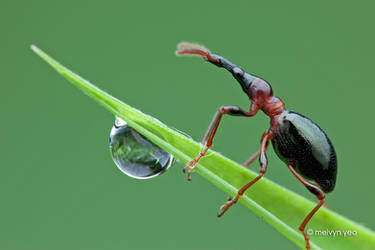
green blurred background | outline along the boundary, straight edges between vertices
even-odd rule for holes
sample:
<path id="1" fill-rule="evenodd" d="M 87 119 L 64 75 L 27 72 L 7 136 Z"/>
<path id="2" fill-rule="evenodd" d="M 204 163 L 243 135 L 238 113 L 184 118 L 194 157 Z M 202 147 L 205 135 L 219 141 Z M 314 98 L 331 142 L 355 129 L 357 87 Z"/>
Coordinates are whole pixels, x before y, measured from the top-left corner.
<path id="1" fill-rule="evenodd" d="M 198 42 L 230 59 L 248 71 L 264 78 L 272 84 L 276 95 L 283 99 L 288 108 L 307 115 L 323 127 L 334 143 L 339 159 L 339 169 L 336 190 L 326 199 L 330 208 L 370 228 L 375 228 L 373 182 L 375 171 L 373 162 L 374 122 L 373 96 L 374 86 L 374 3 L 370 1 L 313 1 L 104 1 L 19 1 L 1 0 L 0 7 L 1 142 L 0 175 L 0 249 L 252 249 L 297 249 L 294 245 L 258 217 L 239 205 L 221 219 L 216 219 L 216 212 L 227 196 L 196 174 L 190 184 L 181 172 L 182 164 L 178 163 L 162 176 L 148 180 L 132 180 L 116 168 L 109 155 L 108 138 L 114 117 L 67 82 L 31 51 L 29 45 L 34 43 L 65 65 L 125 102 L 200 140 L 219 105 L 238 105 L 245 109 L 249 108 L 249 101 L 231 75 L 196 58 L 178 58 L 173 54 L 179 41 Z M 239 162 L 245 161 L 259 146 L 260 135 L 268 128 L 267 116 L 260 114 L 254 118 L 225 117 L 215 140 L 215 150 Z M 270 149 L 267 177 L 313 200 L 312 196 L 293 176 Z"/>

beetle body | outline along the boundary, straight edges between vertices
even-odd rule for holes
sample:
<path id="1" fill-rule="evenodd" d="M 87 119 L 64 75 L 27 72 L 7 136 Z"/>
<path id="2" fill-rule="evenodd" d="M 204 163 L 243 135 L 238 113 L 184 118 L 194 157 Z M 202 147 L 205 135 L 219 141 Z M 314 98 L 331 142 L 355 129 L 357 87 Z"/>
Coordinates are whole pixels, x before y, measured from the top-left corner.
<path id="1" fill-rule="evenodd" d="M 293 162 L 294 169 L 307 180 L 317 183 L 325 193 L 332 192 L 335 186 L 337 171 L 337 160 L 335 150 L 330 140 L 324 131 L 315 123 L 310 119 L 296 112 L 286 110 L 278 117 L 278 128 L 275 132 L 274 138 L 271 140 L 274 149 L 279 158 L 287 164 Z"/>

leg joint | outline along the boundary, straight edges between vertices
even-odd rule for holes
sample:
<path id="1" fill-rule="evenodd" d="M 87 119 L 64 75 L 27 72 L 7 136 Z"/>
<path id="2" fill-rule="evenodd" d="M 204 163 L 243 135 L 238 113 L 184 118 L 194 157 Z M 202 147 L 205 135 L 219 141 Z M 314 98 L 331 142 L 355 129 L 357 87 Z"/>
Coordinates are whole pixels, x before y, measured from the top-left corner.
<path id="1" fill-rule="evenodd" d="M 324 192 L 317 187 L 313 185 L 309 184 L 311 185 L 306 185 L 306 186 L 310 192 L 311 192 L 316 195 L 319 200 L 323 200 L 325 197 L 325 196 Z"/>
<path id="2" fill-rule="evenodd" d="M 242 110 L 238 107 L 234 106 L 221 106 L 218 111 L 220 112 L 218 113 L 225 114 L 229 114 L 227 113 L 234 114 L 238 113 Z"/>

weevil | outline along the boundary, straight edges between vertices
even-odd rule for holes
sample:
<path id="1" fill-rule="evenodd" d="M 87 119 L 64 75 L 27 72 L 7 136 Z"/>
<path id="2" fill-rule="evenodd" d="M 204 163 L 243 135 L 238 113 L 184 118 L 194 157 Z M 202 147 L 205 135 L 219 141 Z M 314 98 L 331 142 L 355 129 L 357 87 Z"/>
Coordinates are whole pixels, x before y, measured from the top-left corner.
<path id="1" fill-rule="evenodd" d="M 317 197 L 318 203 L 304 219 L 299 227 L 304 237 L 306 244 L 306 249 L 310 249 L 309 238 L 305 231 L 306 225 L 321 206 L 325 205 L 325 194 L 333 191 L 335 186 L 337 173 L 337 156 L 332 143 L 325 132 L 314 122 L 305 116 L 296 112 L 287 110 L 283 101 L 274 95 L 271 85 L 260 77 L 247 73 L 241 68 L 222 56 L 212 53 L 206 48 L 200 45 L 188 43 L 179 43 L 176 55 L 199 55 L 206 61 L 225 69 L 230 72 L 240 85 L 251 101 L 249 112 L 235 106 L 221 106 L 215 114 L 202 140 L 204 148 L 197 157 L 188 163 L 182 170 L 187 173 L 187 179 L 191 180 L 191 173 L 195 166 L 213 145 L 213 139 L 223 115 L 254 117 L 260 109 L 270 118 L 270 128 L 262 134 L 260 149 L 243 164 L 246 168 L 259 157 L 260 171 L 258 176 L 239 189 L 236 196 L 221 207 L 221 212 L 217 215 L 220 217 L 254 184 L 266 173 L 268 163 L 266 151 L 270 140 L 278 157 L 284 162 L 295 177 L 312 193 Z"/>

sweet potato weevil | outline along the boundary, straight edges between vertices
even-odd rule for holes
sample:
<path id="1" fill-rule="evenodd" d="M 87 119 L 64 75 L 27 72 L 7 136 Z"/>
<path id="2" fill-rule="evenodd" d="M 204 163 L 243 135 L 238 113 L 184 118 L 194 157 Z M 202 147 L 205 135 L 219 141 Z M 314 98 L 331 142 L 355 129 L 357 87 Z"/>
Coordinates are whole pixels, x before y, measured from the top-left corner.
<path id="1" fill-rule="evenodd" d="M 198 156 L 186 165 L 183 170 L 188 172 L 188 180 L 191 180 L 191 173 L 193 168 L 212 146 L 212 142 L 222 117 L 225 114 L 236 116 L 253 117 L 261 109 L 270 119 L 270 128 L 262 135 L 260 149 L 243 164 L 246 167 L 259 157 L 260 167 L 260 171 L 259 175 L 241 188 L 238 192 L 236 196 L 221 207 L 221 213 L 217 215 L 220 217 L 234 204 L 238 201 L 239 197 L 243 195 L 245 191 L 260 179 L 265 174 L 267 167 L 267 160 L 266 151 L 269 141 L 271 141 L 274 149 L 279 158 L 285 163 L 296 178 L 311 192 L 316 196 L 319 202 L 313 210 L 308 214 L 299 227 L 299 229 L 303 234 L 306 244 L 306 249 L 310 249 L 309 238 L 305 231 L 306 225 L 324 203 L 325 194 L 333 191 L 336 182 L 337 168 L 337 157 L 333 146 L 330 140 L 326 134 L 318 125 L 308 118 L 298 113 L 291 111 L 285 109 L 283 101 L 273 95 L 272 87 L 264 80 L 248 73 L 222 56 L 213 54 L 207 49 L 201 45 L 186 43 L 179 43 L 177 53 L 179 55 L 187 54 L 194 55 L 200 55 L 205 60 L 219 67 L 222 67 L 229 71 L 240 84 L 243 90 L 248 96 L 251 101 L 251 105 L 249 111 L 245 111 L 236 106 L 221 106 L 216 113 L 202 140 L 202 144 L 205 146 Z"/>

